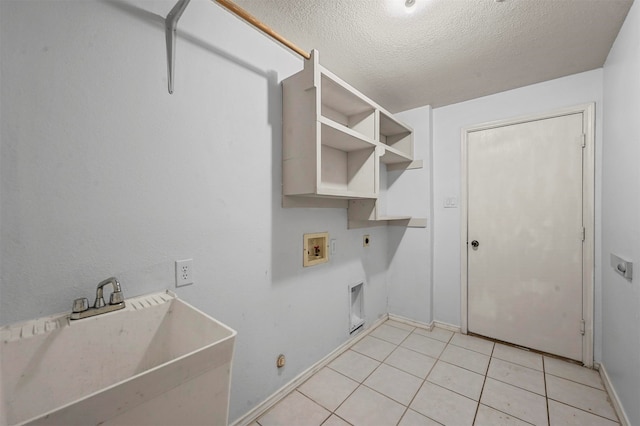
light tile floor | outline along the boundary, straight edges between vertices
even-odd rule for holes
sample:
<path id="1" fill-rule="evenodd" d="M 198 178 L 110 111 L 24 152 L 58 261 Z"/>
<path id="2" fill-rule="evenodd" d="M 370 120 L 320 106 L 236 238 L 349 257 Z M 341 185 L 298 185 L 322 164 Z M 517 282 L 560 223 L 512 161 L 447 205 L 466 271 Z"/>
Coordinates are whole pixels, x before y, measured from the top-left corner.
<path id="1" fill-rule="evenodd" d="M 391 320 L 382 324 L 313 376 L 259 418 L 254 425 L 317 426 L 362 425 L 366 426 L 411 425 L 552 425 L 618 425 L 618 421 L 598 373 L 575 364 L 475 337 L 436 328 L 431 331 Z"/>

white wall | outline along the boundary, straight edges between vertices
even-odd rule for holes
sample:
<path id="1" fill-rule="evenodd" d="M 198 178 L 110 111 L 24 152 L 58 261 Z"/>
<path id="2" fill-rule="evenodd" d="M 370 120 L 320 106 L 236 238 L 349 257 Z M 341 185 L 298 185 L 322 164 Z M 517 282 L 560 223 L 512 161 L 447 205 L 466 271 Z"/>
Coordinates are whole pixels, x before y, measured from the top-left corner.
<path id="1" fill-rule="evenodd" d="M 459 326 L 461 313 L 460 298 L 460 208 L 443 208 L 444 198 L 454 196 L 460 199 L 461 175 L 461 132 L 463 128 L 482 123 L 549 111 L 596 101 L 596 230 L 595 246 L 600 247 L 600 167 L 602 143 L 602 70 L 594 70 L 493 95 L 433 110 L 433 197 L 434 214 L 433 227 L 434 231 L 433 290 L 434 319 Z M 595 355 L 597 361 L 600 357 L 600 258 L 599 249 L 596 249 L 595 318 Z"/>
<path id="2" fill-rule="evenodd" d="M 193 0 L 180 21 L 174 95 L 167 95 L 165 43 L 163 19 L 176 1 L 119 0 L 70 2 L 0 1 L 0 89 L 2 98 L 0 216 L 0 324 L 4 324 L 69 310 L 73 299 L 84 295 L 92 300 L 97 282 L 113 274 L 120 279 L 126 297 L 174 287 L 173 260 L 193 257 L 196 284 L 177 290 L 179 296 L 238 331 L 233 377 L 230 421 L 236 419 L 348 338 L 348 285 L 365 280 L 365 311 L 368 324 L 387 312 L 387 230 L 383 227 L 348 232 L 345 209 L 281 209 L 281 80 L 303 67 L 300 59 L 207 0 Z M 327 230 L 337 242 L 337 252 L 329 264 L 302 268 L 302 234 Z M 287 365 L 279 371 L 274 364 L 279 353 L 287 355 Z M 361 243 L 364 232 L 372 235 L 372 246 L 365 250 Z"/>
<path id="3" fill-rule="evenodd" d="M 634 2 L 604 65 L 604 134 L 602 188 L 602 308 L 603 348 L 602 361 L 622 402 L 630 423 L 634 425 L 640 424 L 640 330 L 640 200 L 640 132 L 637 124 L 640 114 L 640 4 Z M 610 256 L 611 252 L 634 262 L 635 272 L 632 283 L 626 280 L 610 268 Z"/>
<path id="4" fill-rule="evenodd" d="M 432 320 L 432 246 L 431 174 L 433 169 L 431 162 L 431 127 L 432 110 L 429 105 L 397 114 L 397 118 L 410 125 L 414 131 L 414 158 L 423 161 L 423 168 L 403 171 L 389 171 L 387 175 L 387 214 L 401 216 L 409 215 L 418 218 L 427 218 L 427 228 L 407 228 L 399 226 L 388 226 L 389 266 L 387 277 L 389 290 L 388 308 L 389 313 L 430 324 Z"/>

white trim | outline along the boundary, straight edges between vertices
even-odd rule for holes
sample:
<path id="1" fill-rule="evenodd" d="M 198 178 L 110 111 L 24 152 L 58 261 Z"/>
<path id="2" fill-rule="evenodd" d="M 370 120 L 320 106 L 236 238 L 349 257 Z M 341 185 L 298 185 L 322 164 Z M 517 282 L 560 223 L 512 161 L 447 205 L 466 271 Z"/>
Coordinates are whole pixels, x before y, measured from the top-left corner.
<path id="1" fill-rule="evenodd" d="M 412 326 L 425 329 L 432 331 L 434 327 L 436 327 L 445 330 L 459 333 L 462 329 L 458 326 L 434 320 L 429 323 L 425 323 L 417 321 L 404 317 L 393 314 L 389 314 L 389 319 L 398 322 L 406 324 Z"/>
<path id="2" fill-rule="evenodd" d="M 595 104 L 591 103 L 583 106 L 583 129 L 586 145 L 584 149 L 583 164 L 583 222 L 586 232 L 583 248 L 583 319 L 585 323 L 585 332 L 583 340 L 583 362 L 586 367 L 592 367 L 594 362 L 594 303 L 595 281 Z"/>
<path id="3" fill-rule="evenodd" d="M 621 426 L 628 426 L 632 425 L 627 416 L 623 406 L 608 375 L 604 365 L 601 363 L 595 363 L 594 366 L 599 372 L 601 378 L 605 386 L 607 392 L 611 400 L 614 409 L 621 423 Z"/>
<path id="4" fill-rule="evenodd" d="M 398 322 L 406 324 L 415 327 L 426 329 L 430 331 L 433 329 L 434 324 L 433 320 L 431 323 L 426 323 L 418 321 L 413 320 L 408 318 L 393 314 L 388 314 L 389 319 Z"/>
<path id="5" fill-rule="evenodd" d="M 468 235 L 468 160 L 467 156 L 468 136 L 471 132 L 518 124 L 579 113 L 583 114 L 583 129 L 586 145 L 584 149 L 583 166 L 583 225 L 586 229 L 585 241 L 583 245 L 583 318 L 585 322 L 585 333 L 583 339 L 582 363 L 588 367 L 593 366 L 594 352 L 594 293 L 595 245 L 594 241 L 595 229 L 595 103 L 590 103 L 539 114 L 529 115 L 513 119 L 501 120 L 482 124 L 462 129 L 461 146 L 461 186 L 460 209 L 461 222 L 460 226 L 461 270 L 460 292 L 461 296 L 461 333 L 468 333 L 468 291 L 467 287 L 468 275 L 467 239 Z"/>
<path id="6" fill-rule="evenodd" d="M 434 320 L 432 323 L 434 327 L 440 328 L 445 330 L 454 332 L 455 333 L 460 333 L 461 331 L 461 327 L 460 327 L 450 324 Z"/>
<path id="7" fill-rule="evenodd" d="M 461 278 L 461 296 L 460 300 L 461 324 L 461 333 L 468 334 L 468 288 L 467 284 L 468 276 L 468 191 L 468 160 L 467 156 L 468 136 L 469 130 L 462 129 L 461 146 L 461 186 L 460 209 L 460 228 Z"/>
<path id="8" fill-rule="evenodd" d="M 234 421 L 230 426 L 247 426 L 259 418 L 259 417 L 293 391 L 313 375 L 323 368 L 344 352 L 371 332 L 389 318 L 389 315 L 384 314 L 366 329 L 351 338 L 320 360 L 301 373 L 264 400 L 264 401 L 242 416 Z"/>
<path id="9" fill-rule="evenodd" d="M 569 115 L 579 113 L 583 113 L 591 109 L 595 111 L 595 103 L 588 103 L 575 106 L 558 109 L 548 112 L 528 115 L 507 119 L 494 121 L 473 126 L 468 127 L 463 129 L 463 134 L 476 131 L 485 130 L 518 124 L 521 124 L 533 121 L 542 120 Z"/>

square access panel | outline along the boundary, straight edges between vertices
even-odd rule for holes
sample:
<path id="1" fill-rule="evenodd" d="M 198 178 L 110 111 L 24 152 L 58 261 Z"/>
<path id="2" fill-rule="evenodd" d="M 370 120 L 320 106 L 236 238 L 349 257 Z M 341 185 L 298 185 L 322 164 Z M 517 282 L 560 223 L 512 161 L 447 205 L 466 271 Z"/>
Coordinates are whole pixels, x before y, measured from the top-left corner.
<path id="1" fill-rule="evenodd" d="M 328 262 L 329 258 L 329 232 L 324 232 L 322 233 L 318 233 L 304 234 L 303 249 L 303 266 L 306 267 Z"/>

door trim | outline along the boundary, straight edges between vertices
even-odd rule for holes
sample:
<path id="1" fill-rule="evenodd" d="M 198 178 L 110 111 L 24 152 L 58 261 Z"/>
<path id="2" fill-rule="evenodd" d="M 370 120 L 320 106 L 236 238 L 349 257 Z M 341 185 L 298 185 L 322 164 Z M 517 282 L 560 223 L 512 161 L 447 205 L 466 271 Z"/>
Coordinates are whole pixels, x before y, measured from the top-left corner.
<path id="1" fill-rule="evenodd" d="M 461 225 L 460 241 L 461 261 L 461 333 L 468 333 L 468 260 L 467 255 L 468 233 L 468 165 L 467 151 L 469 133 L 483 130 L 580 113 L 583 115 L 583 132 L 585 136 L 585 145 L 583 159 L 583 225 L 586 231 L 583 247 L 583 282 L 582 307 L 585 330 L 583 341 L 582 361 L 585 366 L 592 367 L 594 360 L 594 289 L 595 247 L 594 243 L 595 231 L 595 122 L 595 103 L 590 103 L 543 113 L 486 123 L 462 129 L 461 142 L 461 192 L 460 203 Z"/>

